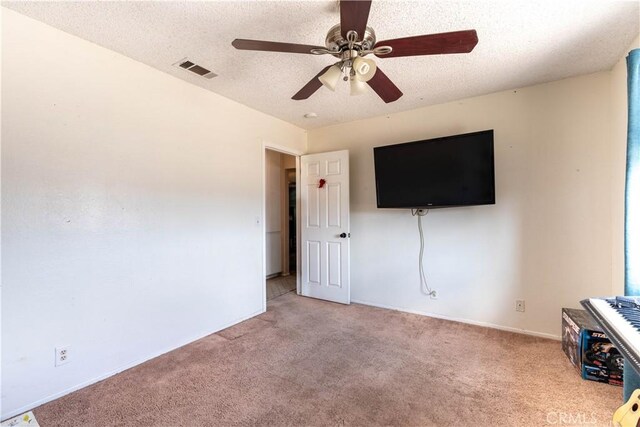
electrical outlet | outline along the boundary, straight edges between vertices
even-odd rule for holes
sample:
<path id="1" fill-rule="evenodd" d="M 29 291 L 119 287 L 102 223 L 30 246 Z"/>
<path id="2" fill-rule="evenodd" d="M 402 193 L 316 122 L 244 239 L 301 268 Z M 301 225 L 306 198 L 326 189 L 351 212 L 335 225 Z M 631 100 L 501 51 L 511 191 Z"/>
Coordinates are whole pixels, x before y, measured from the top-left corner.
<path id="1" fill-rule="evenodd" d="M 434 300 L 437 300 L 439 295 L 438 291 L 436 290 L 432 290 L 431 295 L 430 293 L 430 298 Z"/>
<path id="2" fill-rule="evenodd" d="M 55 365 L 56 367 L 70 362 L 70 348 L 69 346 L 65 346 L 63 347 L 59 347 L 55 348 Z"/>
<path id="3" fill-rule="evenodd" d="M 525 312 L 525 301 L 523 300 L 516 300 L 516 311 L 521 312 Z"/>

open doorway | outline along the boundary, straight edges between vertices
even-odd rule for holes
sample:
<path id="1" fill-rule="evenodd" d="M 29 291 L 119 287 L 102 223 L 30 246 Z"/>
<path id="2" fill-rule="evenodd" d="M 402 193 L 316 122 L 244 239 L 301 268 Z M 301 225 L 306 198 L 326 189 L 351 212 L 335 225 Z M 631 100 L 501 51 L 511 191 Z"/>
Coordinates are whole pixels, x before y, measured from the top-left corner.
<path id="1" fill-rule="evenodd" d="M 297 191 L 296 156 L 269 149 L 265 149 L 265 271 L 266 301 L 271 300 L 290 292 L 296 291 L 298 262 L 297 255 Z"/>

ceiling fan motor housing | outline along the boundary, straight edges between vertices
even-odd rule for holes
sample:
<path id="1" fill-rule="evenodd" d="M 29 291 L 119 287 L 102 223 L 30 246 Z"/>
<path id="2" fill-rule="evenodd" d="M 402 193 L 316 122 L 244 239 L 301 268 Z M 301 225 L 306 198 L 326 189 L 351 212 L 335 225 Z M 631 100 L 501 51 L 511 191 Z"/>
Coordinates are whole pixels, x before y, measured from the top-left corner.
<path id="1" fill-rule="evenodd" d="M 334 52 L 339 55 L 343 50 L 348 49 L 349 42 L 342 36 L 340 24 L 335 24 L 328 32 L 326 37 L 325 44 L 328 50 Z M 371 50 L 376 42 L 376 38 L 374 30 L 370 27 L 366 27 L 364 37 L 358 33 L 358 39 L 355 44 L 355 49 L 360 50 Z"/>

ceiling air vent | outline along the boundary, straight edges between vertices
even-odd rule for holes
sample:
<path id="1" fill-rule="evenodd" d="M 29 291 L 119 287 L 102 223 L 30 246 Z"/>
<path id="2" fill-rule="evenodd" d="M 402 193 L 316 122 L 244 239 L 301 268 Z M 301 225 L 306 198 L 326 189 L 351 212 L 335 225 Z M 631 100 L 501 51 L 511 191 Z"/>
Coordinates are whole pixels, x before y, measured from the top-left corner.
<path id="1" fill-rule="evenodd" d="M 210 79 L 218 75 L 206 68 L 196 64 L 184 57 L 183 59 L 172 65 L 182 68 L 200 76 L 205 78 Z"/>

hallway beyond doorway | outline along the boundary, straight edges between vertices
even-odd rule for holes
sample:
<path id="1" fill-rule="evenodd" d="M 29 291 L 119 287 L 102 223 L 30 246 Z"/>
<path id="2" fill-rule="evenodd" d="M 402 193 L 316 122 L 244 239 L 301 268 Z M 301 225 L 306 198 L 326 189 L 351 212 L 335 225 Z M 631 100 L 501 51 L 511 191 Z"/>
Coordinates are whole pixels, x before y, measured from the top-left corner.
<path id="1" fill-rule="evenodd" d="M 269 279 L 268 278 L 266 282 L 267 292 L 267 301 L 271 300 L 292 291 L 296 291 L 296 277 L 295 272 L 293 274 L 285 276 L 280 276 Z"/>

